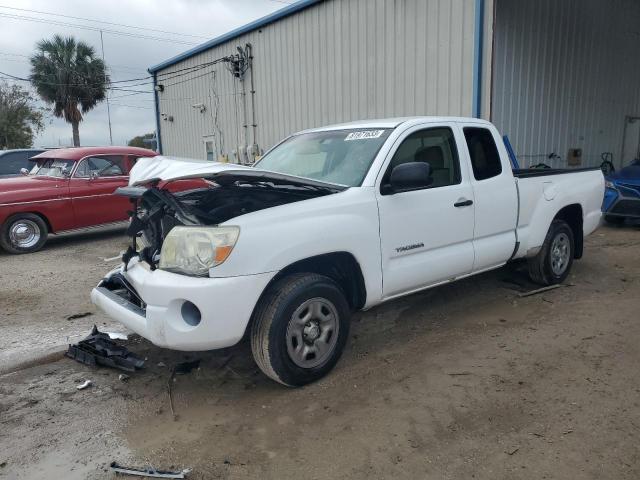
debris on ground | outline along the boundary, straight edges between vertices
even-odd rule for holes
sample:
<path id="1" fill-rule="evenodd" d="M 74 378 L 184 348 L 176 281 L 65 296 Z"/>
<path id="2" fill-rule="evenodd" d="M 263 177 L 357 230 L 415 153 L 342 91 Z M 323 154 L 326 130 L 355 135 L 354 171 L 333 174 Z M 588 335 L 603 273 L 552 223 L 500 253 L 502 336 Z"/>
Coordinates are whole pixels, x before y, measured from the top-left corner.
<path id="1" fill-rule="evenodd" d="M 169 376 L 167 382 L 167 390 L 169 402 L 169 405 L 173 420 L 176 421 L 178 418 L 175 412 L 173 402 L 173 398 L 172 385 L 175 380 L 175 375 L 184 375 L 190 373 L 194 369 L 199 368 L 200 363 L 200 359 L 196 359 L 194 360 L 180 363 L 171 368 Z M 161 361 L 158 365 L 160 365 Z"/>
<path id="2" fill-rule="evenodd" d="M 172 385 L 173 380 L 174 376 L 173 369 L 168 379 L 167 384 L 167 390 L 169 401 L 170 410 L 173 420 L 175 421 L 177 420 L 177 416 L 175 412 L 173 404 Z"/>
<path id="3" fill-rule="evenodd" d="M 179 471 L 171 471 L 157 470 L 151 467 L 145 468 L 129 467 L 120 465 L 116 462 L 112 462 L 110 466 L 111 470 L 118 474 L 156 478 L 181 479 L 185 479 L 187 474 L 190 472 L 190 469 L 186 469 Z"/>
<path id="4" fill-rule="evenodd" d="M 121 251 L 120 251 L 119 255 L 113 257 L 107 258 L 103 258 L 103 260 L 104 262 L 109 263 L 116 261 L 121 261 L 122 259 L 122 255 L 126 252 L 123 250 Z"/>
<path id="5" fill-rule="evenodd" d="M 124 382 L 128 380 L 131 377 L 128 375 L 124 374 L 120 374 L 118 378 L 119 378 L 119 380 Z"/>
<path id="6" fill-rule="evenodd" d="M 565 286 L 566 285 L 560 284 L 556 284 L 554 285 L 546 286 L 541 288 L 525 292 L 519 293 L 518 296 L 521 297 L 526 297 L 544 292 Z"/>
<path id="7" fill-rule="evenodd" d="M 108 335 L 110 339 L 115 340 L 128 340 L 128 336 L 126 333 L 118 332 L 102 332 Z"/>
<path id="8" fill-rule="evenodd" d="M 83 390 L 87 388 L 92 385 L 92 381 L 90 380 L 85 380 L 84 382 L 77 386 L 76 387 L 77 390 Z"/>
<path id="9" fill-rule="evenodd" d="M 163 362 L 158 362 L 157 365 L 159 367 L 166 367 L 166 364 Z"/>
<path id="10" fill-rule="evenodd" d="M 90 335 L 83 340 L 74 345 L 70 345 L 65 355 L 68 357 L 90 366 L 106 366 L 130 372 L 134 372 L 144 366 L 144 359 L 131 352 L 125 347 L 117 344 L 111 340 L 108 334 L 99 331 L 95 325 Z"/>
<path id="11" fill-rule="evenodd" d="M 504 452 L 511 456 L 512 455 L 514 455 L 518 450 L 519 452 L 519 447 L 515 447 L 511 449 Z"/>
<path id="12" fill-rule="evenodd" d="M 70 315 L 65 318 L 68 320 L 73 320 L 82 318 L 93 315 L 93 313 L 91 312 L 82 312 L 84 313 L 79 313 Z"/>

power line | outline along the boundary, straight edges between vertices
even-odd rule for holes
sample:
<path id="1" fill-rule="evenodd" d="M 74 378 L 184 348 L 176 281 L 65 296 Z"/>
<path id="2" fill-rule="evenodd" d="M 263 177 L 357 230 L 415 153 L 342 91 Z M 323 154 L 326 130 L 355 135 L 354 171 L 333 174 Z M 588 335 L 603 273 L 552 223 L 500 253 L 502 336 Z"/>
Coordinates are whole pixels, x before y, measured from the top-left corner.
<path id="1" fill-rule="evenodd" d="M 223 58 L 198 64 L 188 67 L 186 67 L 169 72 L 157 73 L 157 80 L 167 80 L 192 73 L 206 67 L 228 59 L 228 57 L 221 57 Z M 149 75 L 144 77 L 113 81 L 110 83 L 127 83 L 153 78 Z M 30 56 L 22 54 L 17 54 L 6 52 L 0 52 L 0 55 L 10 55 L 23 57 L 29 59 Z M 111 70 L 114 66 L 124 68 L 134 69 L 135 67 L 111 64 L 106 66 Z M 145 70 L 138 69 L 138 71 L 143 71 Z"/>
<path id="2" fill-rule="evenodd" d="M 126 85 L 123 87 L 118 86 L 114 87 L 108 85 L 104 87 L 107 89 L 122 92 L 151 93 L 151 91 L 138 90 L 127 88 L 136 85 Z M 39 82 L 47 85 L 56 86 L 64 86 L 68 87 L 73 86 L 80 86 L 92 88 L 92 87 L 96 88 L 100 85 L 94 84 L 95 85 L 81 84 L 55 83 L 53 82 Z M 5 73 L 6 72 L 0 72 L 1 78 L 7 80 L 21 81 L 31 83 L 31 80 L 24 78 Z"/>
<path id="3" fill-rule="evenodd" d="M 21 63 L 30 64 L 29 57 L 28 55 L 16 54 L 4 52 L 0 52 L 0 55 L 9 56 L 24 57 L 24 59 L 20 58 L 5 58 L 4 61 L 23 62 Z M 132 71 L 145 72 L 144 68 L 138 68 L 109 64 L 105 67 L 110 70 L 127 71 Z M 147 76 L 121 80 L 111 80 L 110 83 L 129 83 L 135 81 L 147 80 L 153 78 L 152 76 L 148 75 Z M 209 65 L 207 64 L 192 66 L 182 70 L 190 70 L 184 74 L 196 71 L 204 66 Z M 168 72 L 159 75 L 162 76 L 167 76 L 167 78 L 173 78 L 172 74 L 177 72 Z M 150 84 L 153 82 L 146 82 L 143 84 Z"/>
<path id="4" fill-rule="evenodd" d="M 189 75 L 210 66 L 223 62 L 228 62 L 232 60 L 232 57 L 226 56 L 207 62 L 169 72 L 163 73 L 164 77 L 157 80 L 165 81 Z M 132 94 L 147 94 L 153 92 L 134 89 L 131 87 L 150 85 L 154 82 L 150 82 L 130 83 L 133 82 L 153 78 L 149 76 L 147 77 L 139 78 L 109 82 L 105 87 L 107 89 L 120 92 L 129 92 Z M 55 86 L 101 88 L 102 84 L 72 83 L 40 82 L 48 85 Z M 162 84 L 166 87 L 172 86 L 199 78 L 214 72 L 210 71 L 182 80 L 166 84 Z M 31 83 L 31 79 L 16 76 L 0 71 L 0 75 L 4 75 L 3 79 L 9 79 Z"/>
<path id="5" fill-rule="evenodd" d="M 156 29 L 132 25 L 123 24 L 88 18 L 75 16 L 56 13 L 23 8 L 12 7 L 0 5 L 0 8 L 18 11 L 28 12 L 67 18 L 86 21 L 108 25 L 130 28 L 138 30 L 143 30 L 180 36 L 183 36 L 195 38 L 209 39 L 211 37 L 201 35 L 187 34 Z"/>
<path id="6" fill-rule="evenodd" d="M 174 39 L 170 39 L 138 34 L 116 30 L 106 29 L 95 26 L 84 25 L 67 23 L 54 20 L 4 13 L 0 13 L 0 17 L 12 19 L 29 21 L 53 25 L 84 29 L 86 30 L 99 32 L 101 30 L 105 33 L 130 37 L 157 41 L 161 41 L 178 44 L 187 45 L 196 45 L 197 43 Z"/>
<path id="7" fill-rule="evenodd" d="M 211 74 L 214 71 L 209 71 L 211 72 L 206 72 L 197 76 L 186 79 L 172 83 L 166 84 L 164 84 L 164 87 L 174 86 L 183 83 L 194 80 L 201 77 Z"/>
<path id="8" fill-rule="evenodd" d="M 111 70 L 123 71 L 136 72 L 142 72 L 146 73 L 146 69 L 143 67 L 137 67 L 126 65 L 114 64 L 110 64 L 106 66 Z M 8 52 L 4 52 L 0 51 L 0 55 L 5 56 L 17 57 L 21 57 L 25 59 L 24 62 L 29 64 L 28 60 L 31 56 L 23 54 Z"/>
<path id="9" fill-rule="evenodd" d="M 130 93 L 122 95 L 110 97 L 113 99 L 118 99 L 120 98 L 134 96 L 142 94 L 137 92 L 135 93 Z M 152 99 L 133 99 L 131 100 L 146 101 L 155 101 Z M 151 91 L 147 92 L 143 92 L 149 94 L 154 93 Z"/>
<path id="10" fill-rule="evenodd" d="M 151 107 L 141 106 L 125 104 L 120 103 L 116 102 L 111 102 L 111 105 L 119 106 L 124 107 L 132 108 L 149 110 L 153 108 Z"/>
<path id="11" fill-rule="evenodd" d="M 0 52 L 0 55 L 13 56 L 17 56 L 26 58 L 30 58 L 29 57 L 28 55 L 14 53 L 6 52 Z"/>

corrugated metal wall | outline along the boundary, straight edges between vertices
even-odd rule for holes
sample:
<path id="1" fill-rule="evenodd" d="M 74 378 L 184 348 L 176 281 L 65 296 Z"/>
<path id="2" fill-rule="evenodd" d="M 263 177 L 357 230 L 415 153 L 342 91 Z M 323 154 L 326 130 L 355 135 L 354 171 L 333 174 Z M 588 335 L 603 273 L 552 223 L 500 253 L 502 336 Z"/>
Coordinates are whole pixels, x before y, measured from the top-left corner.
<path id="1" fill-rule="evenodd" d="M 499 129 L 508 134 L 520 161 L 526 166 L 544 161 L 555 166 L 565 166 L 568 148 L 582 148 L 584 165 L 600 165 L 602 152 L 612 152 L 616 162 L 620 161 L 625 116 L 640 116 L 640 4 L 638 0 L 496 0 L 495 40 L 493 76 L 492 119 Z M 560 155 L 562 159 L 551 162 L 545 156 L 552 152 Z"/>
<path id="2" fill-rule="evenodd" d="M 245 81 L 247 122 L 244 118 L 244 98 L 241 84 L 220 64 L 180 76 L 179 70 L 236 53 L 236 47 L 251 43 L 253 47 L 257 134 L 257 142 L 264 150 L 290 133 L 306 128 L 350 120 L 409 115 L 472 115 L 474 20 L 475 0 L 327 0 L 158 72 L 166 90 L 159 94 L 160 112 L 174 120 L 159 120 L 164 154 L 205 158 L 203 138 L 212 134 L 219 152 L 230 154 L 239 145 L 252 145 L 253 137 L 249 126 L 246 141 L 243 124 L 251 124 L 250 82 L 248 74 Z M 191 106 L 201 103 L 207 107 L 203 113 Z"/>

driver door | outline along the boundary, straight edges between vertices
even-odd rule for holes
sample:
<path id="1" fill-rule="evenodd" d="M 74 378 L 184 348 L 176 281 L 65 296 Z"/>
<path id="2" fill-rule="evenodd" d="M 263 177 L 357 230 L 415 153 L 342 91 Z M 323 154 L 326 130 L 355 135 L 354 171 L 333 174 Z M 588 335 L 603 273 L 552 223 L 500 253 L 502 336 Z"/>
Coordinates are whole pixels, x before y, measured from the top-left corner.
<path id="1" fill-rule="evenodd" d="M 418 290 L 469 274 L 472 270 L 474 258 L 474 196 L 465 162 L 461 162 L 457 146 L 459 142 L 459 132 L 455 124 L 444 124 L 431 127 L 421 126 L 411 128 L 400 137 L 383 169 L 382 179 L 376 190 L 379 211 L 383 278 L 383 295 L 386 299 Z M 426 187 L 409 191 L 390 193 L 384 188 L 394 167 L 406 162 L 427 162 L 431 168 L 431 183 Z"/>
<path id="2" fill-rule="evenodd" d="M 80 228 L 122 221 L 128 218 L 127 212 L 130 208 L 130 203 L 126 197 L 114 195 L 114 191 L 119 187 L 127 185 L 128 181 L 125 159 L 123 155 L 97 155 L 84 158 L 78 164 L 70 182 L 70 195 L 76 220 L 76 228 Z"/>

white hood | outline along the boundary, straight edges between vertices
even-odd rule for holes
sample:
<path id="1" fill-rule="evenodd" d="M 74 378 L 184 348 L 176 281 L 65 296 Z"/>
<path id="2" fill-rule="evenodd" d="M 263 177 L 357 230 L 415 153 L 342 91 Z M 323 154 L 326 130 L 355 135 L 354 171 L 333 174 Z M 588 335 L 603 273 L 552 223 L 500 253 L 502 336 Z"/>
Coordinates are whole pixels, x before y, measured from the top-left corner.
<path id="1" fill-rule="evenodd" d="M 138 159 L 135 165 L 130 172 L 129 185 L 133 186 L 157 180 L 166 181 L 189 178 L 196 178 L 214 175 L 221 172 L 231 171 L 245 172 L 253 168 L 240 165 L 174 157 L 164 156 L 157 156 L 155 157 L 142 157 Z"/>
<path id="2" fill-rule="evenodd" d="M 232 164 L 164 156 L 140 157 L 130 172 L 129 186 L 135 186 L 154 181 L 168 181 L 193 178 L 207 178 L 220 183 L 224 181 L 231 182 L 238 180 L 251 181 L 267 181 L 275 183 L 305 186 L 311 186 L 327 188 L 334 190 L 345 190 L 346 186 L 340 185 L 264 170 L 258 168 Z"/>

